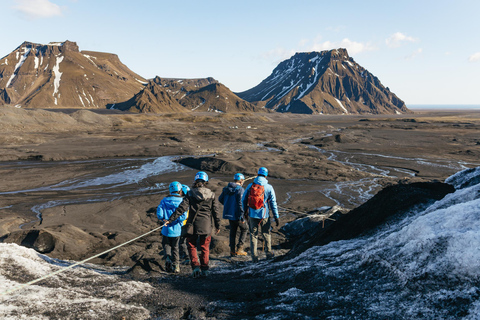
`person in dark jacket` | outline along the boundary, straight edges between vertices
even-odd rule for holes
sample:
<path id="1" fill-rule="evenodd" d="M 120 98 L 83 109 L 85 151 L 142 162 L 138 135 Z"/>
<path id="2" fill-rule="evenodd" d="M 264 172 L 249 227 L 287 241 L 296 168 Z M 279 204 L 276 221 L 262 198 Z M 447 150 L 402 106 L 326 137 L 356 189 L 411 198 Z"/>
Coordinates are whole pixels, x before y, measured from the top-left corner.
<path id="1" fill-rule="evenodd" d="M 229 220 L 230 230 L 230 255 L 233 256 L 244 256 L 248 254 L 244 251 L 244 245 L 247 233 L 247 225 L 244 218 L 244 212 L 242 202 L 242 198 L 244 190 L 242 186 L 245 179 L 244 174 L 238 173 L 234 177 L 234 182 L 230 182 L 227 186 L 223 188 L 222 192 L 219 198 L 219 202 L 224 205 L 223 212 L 223 218 Z M 240 232 L 238 244 L 236 247 L 236 240 L 237 230 L 241 231 Z"/>
<path id="2" fill-rule="evenodd" d="M 209 263 L 209 252 L 211 239 L 211 235 L 213 231 L 213 223 L 217 233 L 219 232 L 220 222 L 216 200 L 215 193 L 210 190 L 207 186 L 208 182 L 208 175 L 204 172 L 198 172 L 195 177 L 194 184 L 174 213 L 170 217 L 167 224 L 172 223 L 185 212 L 188 211 L 187 225 L 192 223 L 193 227 L 193 234 L 187 236 L 187 244 L 194 278 L 208 275 Z M 197 240 L 201 250 L 200 259 L 197 255 Z"/>

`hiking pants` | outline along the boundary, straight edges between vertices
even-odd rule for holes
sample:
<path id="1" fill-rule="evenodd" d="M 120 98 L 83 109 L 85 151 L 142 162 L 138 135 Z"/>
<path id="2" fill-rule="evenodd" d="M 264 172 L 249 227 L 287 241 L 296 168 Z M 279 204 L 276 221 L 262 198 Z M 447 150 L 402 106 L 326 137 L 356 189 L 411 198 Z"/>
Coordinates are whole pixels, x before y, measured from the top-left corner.
<path id="1" fill-rule="evenodd" d="M 247 223 L 242 223 L 241 221 L 237 220 L 229 220 L 230 228 L 230 248 L 231 252 L 236 252 L 238 248 L 244 248 L 244 245 L 247 233 Z M 237 232 L 238 228 L 240 232 L 238 244 L 236 247 L 236 240 Z"/>
<path id="2" fill-rule="evenodd" d="M 194 234 L 194 235 L 187 237 L 187 246 L 191 262 L 192 269 L 199 266 L 203 270 L 209 270 L 209 252 L 211 239 L 211 235 L 198 235 Z M 200 260 L 197 254 L 197 241 L 200 248 Z"/>
<path id="3" fill-rule="evenodd" d="M 271 252 L 271 237 L 270 233 L 271 225 L 271 218 L 263 219 L 258 219 L 249 217 L 248 221 L 249 221 L 250 232 L 251 248 L 251 254 L 252 258 L 258 258 L 257 249 L 257 244 L 259 233 L 261 233 L 263 237 L 265 244 L 265 252 Z"/>
<path id="4" fill-rule="evenodd" d="M 162 244 L 164 249 L 164 255 L 166 259 L 169 258 L 174 265 L 179 265 L 179 243 L 180 237 L 168 237 L 164 235 L 162 240 Z"/>
<path id="5" fill-rule="evenodd" d="M 186 237 L 182 236 L 181 235 L 179 243 L 180 255 L 180 259 L 186 259 L 188 256 L 188 250 L 186 242 Z"/>

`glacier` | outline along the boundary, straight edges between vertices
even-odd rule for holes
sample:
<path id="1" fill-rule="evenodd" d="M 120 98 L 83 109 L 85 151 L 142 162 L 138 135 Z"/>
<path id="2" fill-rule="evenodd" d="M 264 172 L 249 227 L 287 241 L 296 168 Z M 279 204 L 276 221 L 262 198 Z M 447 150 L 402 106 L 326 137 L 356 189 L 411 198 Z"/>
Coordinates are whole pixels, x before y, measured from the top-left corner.
<path id="1" fill-rule="evenodd" d="M 325 245 L 312 247 L 293 258 L 275 261 L 263 260 L 256 264 L 248 262 L 235 266 L 220 264 L 212 270 L 211 277 L 228 275 L 251 281 L 258 279 L 270 284 L 269 293 L 255 299 L 244 297 L 245 301 L 211 301 L 206 309 L 227 314 L 240 314 L 247 309 L 261 310 L 254 319 L 478 319 L 480 315 L 480 190 L 480 167 L 460 171 L 444 181 L 454 186 L 456 190 L 442 199 L 422 207 L 413 208 L 364 236 L 349 240 L 336 241 Z M 138 297 L 148 297 L 155 284 L 125 279 L 116 274 L 115 270 L 89 265 L 50 279 L 9 296 L 0 295 L 0 315 L 6 319 L 16 319 L 21 316 L 47 320 L 49 313 L 67 318 L 78 317 L 86 319 L 109 318 L 122 315 L 134 319 L 148 319 L 149 314 Z M 58 269 L 69 262 L 52 259 L 21 246 L 0 243 L 0 287 L 3 291 Z"/>

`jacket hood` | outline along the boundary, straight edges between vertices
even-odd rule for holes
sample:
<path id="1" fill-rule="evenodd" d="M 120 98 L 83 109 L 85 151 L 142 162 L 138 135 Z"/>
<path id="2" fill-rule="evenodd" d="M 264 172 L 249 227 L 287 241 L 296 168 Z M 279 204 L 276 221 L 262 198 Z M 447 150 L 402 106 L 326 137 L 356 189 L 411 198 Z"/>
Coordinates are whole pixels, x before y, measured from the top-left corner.
<path id="1" fill-rule="evenodd" d="M 214 193 L 209 189 L 205 187 L 202 187 L 198 188 L 193 188 L 189 191 L 191 198 L 195 199 L 197 201 L 203 201 L 211 198 L 214 197 Z"/>
<path id="2" fill-rule="evenodd" d="M 240 188 L 240 185 L 236 184 L 238 183 L 230 182 L 227 187 L 227 191 L 230 195 L 234 194 L 236 189 Z"/>
<path id="3" fill-rule="evenodd" d="M 173 196 L 171 195 L 164 198 L 164 205 L 165 205 L 167 209 L 172 210 L 174 211 L 178 205 L 183 199 L 183 197 L 177 196 Z"/>
<path id="4" fill-rule="evenodd" d="M 268 180 L 264 177 L 262 176 L 258 176 L 254 179 L 254 183 L 260 185 L 264 186 L 268 184 Z"/>

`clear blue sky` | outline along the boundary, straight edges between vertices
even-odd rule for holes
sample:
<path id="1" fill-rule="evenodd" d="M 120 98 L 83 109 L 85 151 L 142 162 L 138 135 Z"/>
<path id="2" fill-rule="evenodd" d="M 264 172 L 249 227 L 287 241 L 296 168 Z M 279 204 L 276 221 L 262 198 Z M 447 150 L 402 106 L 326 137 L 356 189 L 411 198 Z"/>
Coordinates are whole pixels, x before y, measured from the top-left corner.
<path id="1" fill-rule="evenodd" d="M 214 77 L 235 92 L 244 91 L 256 85 L 268 76 L 279 62 L 292 56 L 295 52 L 316 51 L 345 47 L 356 61 L 378 77 L 382 82 L 408 104 L 480 104 L 480 1 L 455 0 L 351 1 L 301 1 L 266 0 L 220 1 L 186 1 L 58 0 L 1 0 L 0 5 L 2 16 L 0 57 L 7 55 L 24 41 L 43 43 L 68 40 L 77 42 L 81 50 L 89 50 L 116 53 L 129 68 L 148 79 L 155 76 L 185 78 Z"/>

